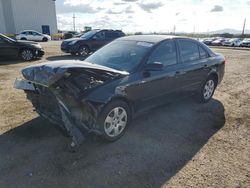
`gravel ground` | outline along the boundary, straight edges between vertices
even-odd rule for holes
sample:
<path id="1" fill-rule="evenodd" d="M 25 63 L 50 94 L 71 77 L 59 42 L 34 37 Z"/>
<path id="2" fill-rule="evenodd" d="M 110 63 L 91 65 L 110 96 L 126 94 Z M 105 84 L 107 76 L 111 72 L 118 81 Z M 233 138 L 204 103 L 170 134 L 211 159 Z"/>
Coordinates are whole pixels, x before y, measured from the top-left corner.
<path id="1" fill-rule="evenodd" d="M 187 99 L 152 110 L 140 116 L 133 121 L 126 134 L 119 141 L 112 143 L 106 143 L 91 134 L 76 153 L 70 153 L 66 146 L 71 140 L 61 133 L 54 125 L 39 117 L 32 109 L 23 92 L 13 89 L 13 83 L 16 77 L 21 77 L 20 71 L 23 67 L 36 63 L 65 59 L 78 59 L 74 57 L 60 53 L 59 47 L 60 42 L 42 43 L 47 53 L 43 59 L 34 62 L 24 63 L 20 61 L 0 61 L 0 187 L 124 187 L 237 187 L 250 187 L 250 61 L 250 50 L 221 49 L 217 47 L 214 51 L 224 54 L 227 60 L 225 77 L 215 94 L 214 99 L 207 104 L 198 104 L 191 98 Z"/>

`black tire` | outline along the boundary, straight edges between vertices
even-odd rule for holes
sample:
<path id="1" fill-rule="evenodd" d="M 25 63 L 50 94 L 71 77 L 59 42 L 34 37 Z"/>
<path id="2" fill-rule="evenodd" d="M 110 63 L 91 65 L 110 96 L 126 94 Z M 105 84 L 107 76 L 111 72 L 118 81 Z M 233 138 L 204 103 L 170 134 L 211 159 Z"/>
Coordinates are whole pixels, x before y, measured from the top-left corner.
<path id="1" fill-rule="evenodd" d="M 126 102 L 124 102 L 120 100 L 114 100 L 116 101 L 111 101 L 110 103 L 106 105 L 104 109 L 101 113 L 97 121 L 97 123 L 102 133 L 101 137 L 105 140 L 108 141 L 115 141 L 122 137 L 126 131 L 131 120 L 131 112 L 129 107 Z M 126 119 L 124 115 L 124 117 L 123 120 L 119 120 L 115 118 L 115 116 L 112 118 L 117 120 L 112 120 L 112 123 L 114 123 L 114 125 L 112 125 L 106 121 L 107 118 L 107 120 L 112 117 L 113 114 L 115 109 L 117 109 L 117 108 L 122 111 L 118 111 L 118 114 L 123 114 L 123 111 L 121 110 L 125 110 L 126 112 Z M 125 118 L 126 120 L 126 122 L 125 126 L 122 127 L 119 121 L 125 122 Z M 118 130 L 119 134 L 115 135 L 116 130 Z M 115 125 L 114 121 L 118 122 Z M 112 128 L 113 126 L 113 130 Z"/>
<path id="2" fill-rule="evenodd" d="M 42 41 L 45 42 L 49 41 L 48 40 L 48 38 L 44 37 Z"/>
<path id="3" fill-rule="evenodd" d="M 88 47 L 84 45 L 82 46 L 80 46 L 78 50 L 78 56 L 83 57 L 87 57 L 89 55 L 90 51 Z"/>
<path id="4" fill-rule="evenodd" d="M 30 61 L 34 59 L 35 57 L 33 51 L 30 49 L 25 49 L 21 50 L 20 54 L 20 58 L 25 61 Z"/>
<path id="5" fill-rule="evenodd" d="M 215 76 L 209 76 L 207 80 L 205 81 L 200 89 L 197 93 L 197 96 L 198 102 L 202 103 L 206 103 L 210 101 L 213 96 L 215 90 L 217 86 L 217 80 Z M 212 86 L 213 84 L 213 88 Z"/>
<path id="6" fill-rule="evenodd" d="M 23 37 L 19 40 L 27 40 L 27 39 Z"/>
<path id="7" fill-rule="evenodd" d="M 75 52 L 71 52 L 71 55 L 74 56 L 77 54 Z"/>

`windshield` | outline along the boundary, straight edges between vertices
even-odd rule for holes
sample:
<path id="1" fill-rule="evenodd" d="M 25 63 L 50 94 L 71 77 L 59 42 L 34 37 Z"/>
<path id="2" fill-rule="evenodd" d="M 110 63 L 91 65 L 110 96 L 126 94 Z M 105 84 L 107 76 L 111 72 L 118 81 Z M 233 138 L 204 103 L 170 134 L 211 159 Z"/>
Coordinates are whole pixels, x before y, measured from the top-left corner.
<path id="1" fill-rule="evenodd" d="M 92 37 L 92 36 L 98 32 L 98 30 L 94 30 L 90 31 L 82 35 L 81 38 L 85 38 L 88 39 Z"/>
<path id="2" fill-rule="evenodd" d="M 96 64 L 97 64 L 122 71 L 124 71 L 131 72 L 141 61 L 146 54 L 151 48 L 154 44 L 145 42 L 129 41 L 114 41 L 97 51 L 86 59 L 85 61 Z"/>
<path id="3" fill-rule="evenodd" d="M 4 38 L 4 39 L 9 41 L 14 42 L 15 40 L 4 35 L 0 34 L 0 37 Z"/>

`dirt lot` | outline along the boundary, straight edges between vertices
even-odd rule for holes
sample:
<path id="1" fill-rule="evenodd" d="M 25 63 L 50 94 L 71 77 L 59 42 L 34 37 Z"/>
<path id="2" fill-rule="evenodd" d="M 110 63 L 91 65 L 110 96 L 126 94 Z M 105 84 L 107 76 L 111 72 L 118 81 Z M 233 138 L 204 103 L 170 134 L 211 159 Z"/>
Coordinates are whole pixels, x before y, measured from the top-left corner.
<path id="1" fill-rule="evenodd" d="M 66 147 L 70 140 L 66 137 L 53 125 L 38 116 L 32 109 L 23 92 L 13 89 L 13 83 L 16 77 L 21 77 L 20 70 L 25 66 L 46 61 L 51 61 L 63 59 L 76 59 L 59 52 L 59 42 L 50 42 L 42 43 L 47 53 L 43 59 L 35 62 L 25 63 L 18 61 L 2 61 L 0 67 L 0 187 L 116 187 L 158 187 L 162 186 L 171 187 L 250 187 L 250 50 L 213 49 L 217 52 L 224 54 L 227 60 L 225 78 L 217 90 L 212 101 L 205 105 L 198 104 L 192 99 L 187 99 L 155 109 L 135 119 L 122 139 L 114 143 L 106 143 L 91 135 L 76 153 L 70 153 Z"/>

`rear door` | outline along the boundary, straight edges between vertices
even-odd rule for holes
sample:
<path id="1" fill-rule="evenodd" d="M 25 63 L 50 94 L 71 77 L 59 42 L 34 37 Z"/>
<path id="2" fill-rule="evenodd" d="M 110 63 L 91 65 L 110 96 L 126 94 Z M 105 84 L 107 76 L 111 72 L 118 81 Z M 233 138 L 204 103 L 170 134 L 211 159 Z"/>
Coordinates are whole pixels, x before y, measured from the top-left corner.
<path id="1" fill-rule="evenodd" d="M 208 53 L 206 51 L 199 43 L 189 39 L 177 39 L 180 63 L 182 64 L 181 68 L 179 72 L 177 72 L 177 75 L 180 81 L 180 86 L 183 93 L 198 90 L 201 84 L 207 76 L 210 70 L 210 66 Z"/>

